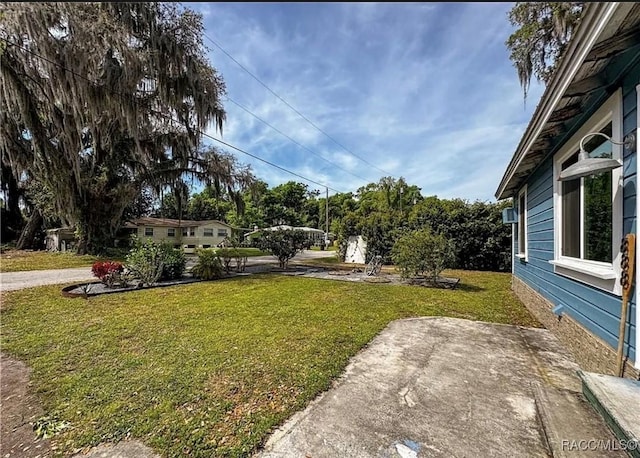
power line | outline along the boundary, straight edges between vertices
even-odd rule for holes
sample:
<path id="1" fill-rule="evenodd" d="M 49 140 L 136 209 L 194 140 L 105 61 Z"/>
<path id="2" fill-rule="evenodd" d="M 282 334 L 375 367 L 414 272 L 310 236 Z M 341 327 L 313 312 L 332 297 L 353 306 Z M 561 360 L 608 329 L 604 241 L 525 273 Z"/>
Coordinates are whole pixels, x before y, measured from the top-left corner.
<path id="1" fill-rule="evenodd" d="M 247 155 L 278 169 L 309 182 L 326 188 L 339 193 L 345 193 L 327 185 L 311 179 L 273 163 L 241 149 L 233 145 L 216 138 L 195 127 L 194 131 L 201 135 L 224 145 L 237 151 Z M 8 44 L 16 47 L 38 58 L 57 66 L 66 71 L 94 85 L 92 80 L 70 69 L 59 63 L 45 57 L 25 47 L 11 41 L 1 36 L 0 39 Z M 180 123 L 172 117 L 158 111 L 150 110 L 155 114 L 168 120 L 175 123 Z M 108 91 L 114 94 L 124 98 L 125 95 L 113 90 Z"/>
<path id="2" fill-rule="evenodd" d="M 226 95 L 227 100 L 231 102 L 252 116 L 266 125 L 286 138 L 296 145 L 305 150 L 318 157 L 333 166 L 367 183 L 369 180 L 366 179 L 359 176 L 328 160 L 318 153 L 303 145 L 298 142 L 269 123 L 260 117 L 238 102 L 227 96 Z"/>
<path id="3" fill-rule="evenodd" d="M 200 134 L 204 136 L 220 143 L 226 146 L 249 156 L 259 160 L 267 164 L 286 172 L 310 182 L 329 189 L 336 192 L 341 193 L 345 193 L 327 185 L 313 180 L 303 176 L 271 162 L 254 155 L 243 150 L 233 145 L 216 138 L 204 132 L 197 130 Z M 171 119 L 172 121 L 177 122 L 176 120 Z"/>
<path id="4" fill-rule="evenodd" d="M 210 41 L 242 69 L 247 73 L 266 89 L 312 126 L 348 153 L 357 158 L 368 165 L 389 176 L 393 176 L 394 175 L 380 168 L 358 155 L 357 155 L 344 146 L 310 120 L 264 83 L 255 75 L 245 67 L 215 41 L 205 33 L 202 35 Z"/>

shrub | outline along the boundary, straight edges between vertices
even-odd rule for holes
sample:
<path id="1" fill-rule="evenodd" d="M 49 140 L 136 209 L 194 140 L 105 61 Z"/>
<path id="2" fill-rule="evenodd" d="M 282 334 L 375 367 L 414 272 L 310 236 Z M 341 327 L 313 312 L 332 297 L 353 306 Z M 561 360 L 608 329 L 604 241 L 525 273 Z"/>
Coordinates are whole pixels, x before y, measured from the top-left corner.
<path id="1" fill-rule="evenodd" d="M 300 230 L 283 229 L 279 229 L 274 231 L 264 231 L 257 244 L 260 249 L 268 252 L 277 257 L 281 268 L 286 269 L 289 261 L 299 252 L 305 249 L 307 238 L 304 232 Z"/>
<path id="2" fill-rule="evenodd" d="M 184 273 L 186 265 L 186 259 L 184 251 L 182 248 L 176 249 L 171 245 L 173 244 L 165 243 L 161 245 L 164 264 L 161 279 L 171 280 L 181 278 Z"/>
<path id="3" fill-rule="evenodd" d="M 225 273 L 229 273 L 231 269 L 231 262 L 235 256 L 233 252 L 237 252 L 237 250 L 233 248 L 222 248 L 217 250 L 217 254 L 220 259 L 223 266 Z"/>
<path id="4" fill-rule="evenodd" d="M 247 256 L 245 256 L 241 250 L 234 246 L 235 247 L 229 248 L 222 248 L 217 250 L 217 254 L 221 260 L 225 273 L 230 273 L 231 269 L 231 262 L 235 259 L 235 272 L 243 272 L 245 268 L 246 264 Z"/>
<path id="5" fill-rule="evenodd" d="M 154 242 L 150 239 L 141 240 L 137 238 L 134 241 L 134 246 L 130 251 L 126 258 L 126 266 L 134 277 L 138 278 L 143 284 L 149 285 L 157 282 L 161 277 L 163 273 L 165 257 L 165 251 L 160 244 Z"/>
<path id="6" fill-rule="evenodd" d="M 214 249 L 198 249 L 196 252 L 198 259 L 191 271 L 193 276 L 205 280 L 209 280 L 219 278 L 223 275 L 223 269 L 221 261 L 219 257 Z"/>
<path id="7" fill-rule="evenodd" d="M 96 277 L 104 284 L 108 287 L 112 287 L 117 283 L 126 283 L 126 279 L 123 275 L 124 267 L 122 263 L 114 261 L 95 261 L 92 266 L 92 274 Z"/>
<path id="8" fill-rule="evenodd" d="M 392 249 L 392 258 L 397 267 L 400 271 L 403 278 L 407 278 L 422 275 L 426 275 L 430 280 L 435 282 L 440 273 L 453 262 L 454 256 L 452 244 L 441 234 L 434 234 L 428 229 L 421 229 L 406 234 L 402 236 L 397 240 Z"/>

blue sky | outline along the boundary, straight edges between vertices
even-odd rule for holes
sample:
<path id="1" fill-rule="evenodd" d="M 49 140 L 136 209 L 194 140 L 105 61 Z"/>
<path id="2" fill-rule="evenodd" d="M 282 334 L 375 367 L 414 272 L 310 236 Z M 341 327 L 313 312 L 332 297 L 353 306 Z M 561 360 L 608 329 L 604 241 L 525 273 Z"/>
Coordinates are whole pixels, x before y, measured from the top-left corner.
<path id="1" fill-rule="evenodd" d="M 204 15 L 206 34 L 259 79 L 333 139 L 326 137 L 260 84 L 206 38 L 210 61 L 226 82 L 228 96 L 300 144 L 302 148 L 227 100 L 224 105 L 228 116 L 222 137 L 212 129 L 208 133 L 251 153 L 344 193 L 389 175 L 420 187 L 424 196 L 495 201 L 494 192 L 544 89 L 534 80 L 526 104 L 504 42 L 513 30 L 506 16 L 513 3 L 183 3 Z M 255 174 L 272 187 L 290 180 L 305 181 L 240 153 L 235 153 L 241 163 L 250 164 Z M 317 184 L 307 183 L 310 189 L 322 189 Z"/>

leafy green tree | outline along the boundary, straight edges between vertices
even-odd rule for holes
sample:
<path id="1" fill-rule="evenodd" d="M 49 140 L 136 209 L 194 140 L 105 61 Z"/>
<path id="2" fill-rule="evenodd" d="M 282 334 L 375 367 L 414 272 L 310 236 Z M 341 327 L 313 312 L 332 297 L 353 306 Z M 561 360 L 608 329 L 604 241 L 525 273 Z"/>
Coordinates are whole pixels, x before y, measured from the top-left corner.
<path id="1" fill-rule="evenodd" d="M 584 2 L 516 2 L 508 14 L 510 24 L 518 28 L 509 37 L 505 43 L 510 53 L 510 58 L 516 69 L 526 99 L 532 76 L 545 83 L 549 81 L 557 63 L 580 20 Z"/>
<path id="2" fill-rule="evenodd" d="M 285 224 L 293 226 L 299 226 L 303 225 L 304 219 L 304 210 L 305 204 L 308 194 L 307 189 L 307 185 L 300 183 L 289 181 L 289 182 L 279 185 L 270 190 L 263 196 L 262 203 L 266 222 L 270 225 L 276 225 Z"/>
<path id="3" fill-rule="evenodd" d="M 135 198 L 133 202 L 126 207 L 123 213 L 123 220 L 129 220 L 151 215 L 154 202 L 154 195 L 152 190 L 148 187 L 143 187 Z"/>
<path id="4" fill-rule="evenodd" d="M 357 223 L 357 232 L 363 236 L 367 243 L 366 260 L 367 262 L 372 259 L 375 255 L 382 255 L 384 264 L 390 260 L 391 250 L 398 237 L 401 232 L 401 221 L 397 216 L 384 212 L 372 212 Z"/>
<path id="5" fill-rule="evenodd" d="M 280 268 L 286 269 L 290 260 L 299 252 L 303 251 L 306 248 L 307 242 L 306 234 L 300 230 L 284 229 L 279 229 L 272 231 L 264 231 L 261 236 L 257 241 L 257 245 L 260 249 L 268 252 L 278 258 Z"/>
<path id="6" fill-rule="evenodd" d="M 421 200 L 420 189 L 416 186 L 407 184 L 404 178 L 383 177 L 378 183 L 370 183 L 358 189 L 356 195 L 351 199 L 351 195 L 338 197 L 342 209 L 336 213 L 342 215 L 340 221 L 332 225 L 337 234 L 341 249 L 341 253 L 345 251 L 348 237 L 354 235 L 362 235 L 367 242 L 367 259 L 375 255 L 382 255 L 385 262 L 390 261 L 389 256 L 393 245 L 399 236 L 407 226 L 407 215 L 415 204 Z"/>
<path id="7" fill-rule="evenodd" d="M 154 217 L 174 219 L 179 219 L 178 206 L 178 200 L 174 192 L 169 192 L 161 197 L 160 205 L 158 209 L 154 212 Z"/>
<path id="8" fill-rule="evenodd" d="M 4 44 L 0 52 L 0 149 L 3 164 L 10 164 L 14 176 L 19 177 L 27 170 L 38 183 L 55 190 L 54 205 L 59 218 L 76 227 L 80 237 L 78 252 L 98 252 L 108 244 L 121 224 L 124 212 L 144 187 L 150 185 L 155 190 L 181 182 L 184 175 L 189 174 L 206 183 L 215 182 L 231 187 L 244 184 L 252 179 L 250 172 L 236 163 L 235 158 L 210 146 L 202 146 L 200 132 L 212 124 L 220 131 L 226 115 L 222 105 L 225 86 L 221 77 L 208 63 L 202 40 L 203 27 L 201 15 L 172 3 L 53 3 L 3 3 L 1 7 L 0 37 Z"/>
<path id="9" fill-rule="evenodd" d="M 461 199 L 440 200 L 435 195 L 426 198 L 413 208 L 409 218 L 409 227 L 413 229 L 428 228 L 433 232 L 442 234 L 454 244 L 454 260 L 453 267 L 472 270 L 508 271 L 511 267 L 511 227 L 502 223 L 502 210 L 511 204 L 508 200 L 498 203 L 475 202 L 471 203 Z"/>
<path id="10" fill-rule="evenodd" d="M 261 227 L 266 227 L 264 208 L 263 201 L 264 197 L 268 192 L 268 184 L 262 180 L 257 179 L 247 187 L 242 193 L 243 205 L 243 212 L 239 212 L 234 208 L 228 211 L 226 217 L 226 221 L 233 226 L 241 228 L 252 229 L 256 226 Z"/>
<path id="11" fill-rule="evenodd" d="M 226 221 L 226 216 L 233 206 L 232 202 L 226 200 L 213 197 L 208 197 L 206 193 L 204 192 L 193 195 L 189 201 L 187 214 L 189 219 L 194 220 L 208 220 L 215 219 L 223 221 Z"/>
<path id="12" fill-rule="evenodd" d="M 226 221 L 231 225 L 235 227 L 253 230 L 256 225 L 259 228 L 267 226 L 264 216 L 264 212 L 262 207 L 256 207 L 253 203 L 245 201 L 244 213 L 240 214 L 234 209 L 229 211 L 226 216 Z"/>

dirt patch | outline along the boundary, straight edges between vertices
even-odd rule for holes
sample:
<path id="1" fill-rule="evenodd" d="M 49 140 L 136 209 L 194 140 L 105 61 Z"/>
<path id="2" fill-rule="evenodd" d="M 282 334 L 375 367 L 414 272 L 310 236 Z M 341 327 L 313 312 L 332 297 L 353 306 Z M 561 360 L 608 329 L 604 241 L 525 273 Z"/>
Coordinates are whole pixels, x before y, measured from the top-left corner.
<path id="1" fill-rule="evenodd" d="M 43 458 L 52 456 L 51 442 L 47 439 L 38 439 L 33 427 L 34 422 L 43 415 L 43 410 L 36 398 L 30 391 L 29 376 L 31 371 L 25 364 L 6 355 L 0 353 L 0 430 L 0 458 Z M 76 457 L 106 458 L 158 458 L 157 454 L 138 441 L 131 440 L 121 442 L 117 444 L 102 444 L 82 454 L 74 455 Z"/>
<path id="2" fill-rule="evenodd" d="M 23 363 L 0 353 L 0 410 L 2 414 L 0 418 L 0 457 L 5 458 L 15 457 L 26 458 L 47 457 L 51 455 L 51 445 L 48 439 L 38 439 L 33 429 L 33 424 L 43 413 L 42 408 L 35 397 L 29 390 L 29 379 L 30 369 Z"/>
<path id="3" fill-rule="evenodd" d="M 135 440 L 128 440 L 113 444 L 101 444 L 85 453 L 73 455 L 73 458 L 159 458 L 159 455 L 155 454 L 150 448 Z"/>

